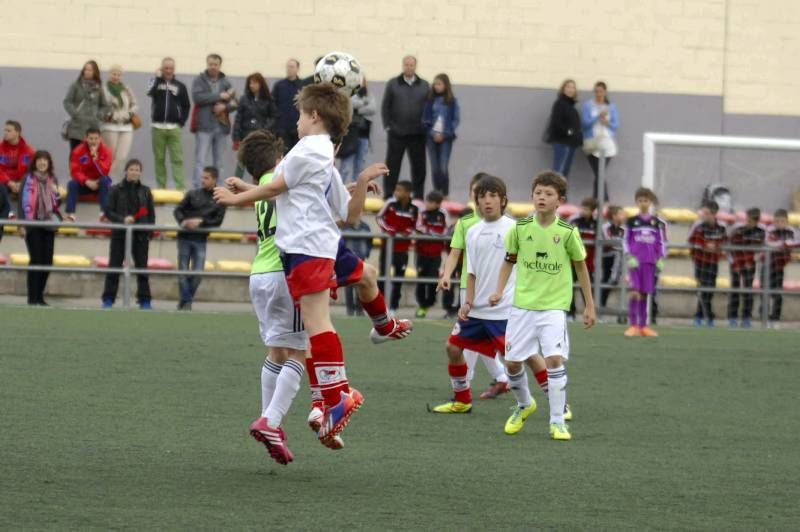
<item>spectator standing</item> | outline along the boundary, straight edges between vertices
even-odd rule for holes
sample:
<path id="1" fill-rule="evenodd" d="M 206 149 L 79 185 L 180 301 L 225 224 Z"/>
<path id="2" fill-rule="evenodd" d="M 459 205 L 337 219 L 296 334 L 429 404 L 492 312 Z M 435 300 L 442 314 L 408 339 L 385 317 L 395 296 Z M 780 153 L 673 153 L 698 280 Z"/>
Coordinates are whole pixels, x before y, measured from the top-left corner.
<path id="1" fill-rule="evenodd" d="M 298 142 L 297 123 L 300 114 L 295 105 L 295 97 L 304 85 L 302 80 L 298 77 L 300 65 L 299 61 L 295 59 L 289 59 L 286 64 L 286 77 L 276 82 L 272 92 L 277 111 L 276 130 L 277 135 L 283 140 L 286 153 Z"/>
<path id="2" fill-rule="evenodd" d="M 63 105 L 69 117 L 65 133 L 65 137 L 70 141 L 70 153 L 82 142 L 88 129 L 95 129 L 99 128 L 101 121 L 107 118 L 110 110 L 103 89 L 98 64 L 93 60 L 89 60 L 84 66 L 77 80 L 71 84 L 63 101 Z"/>
<path id="3" fill-rule="evenodd" d="M 417 61 L 414 56 L 405 56 L 402 63 L 402 74 L 389 80 L 385 86 L 381 109 L 383 125 L 387 133 L 387 149 L 386 162 L 390 173 L 384 178 L 385 198 L 391 197 L 399 178 L 404 154 L 408 151 L 410 162 L 413 187 L 413 198 L 422 199 L 424 195 L 426 171 L 425 150 L 426 136 L 422 121 L 422 116 L 429 94 L 429 83 L 416 75 Z"/>
<path id="4" fill-rule="evenodd" d="M 552 169 L 568 178 L 575 151 L 583 144 L 583 135 L 580 115 L 576 107 L 577 101 L 577 89 L 575 81 L 571 79 L 567 79 L 562 83 L 556 100 L 552 106 L 546 133 L 546 141 L 553 147 L 553 164 Z"/>
<path id="5" fill-rule="evenodd" d="M 417 225 L 417 231 L 423 235 L 443 237 L 447 229 L 447 215 L 441 207 L 443 196 L 442 192 L 434 190 L 427 193 L 424 211 L 420 213 Z M 425 277 L 438 279 L 441 265 L 441 258 L 446 244 L 444 240 L 438 241 L 420 241 L 416 242 L 417 276 L 421 278 Z M 437 281 L 427 283 L 418 283 L 416 293 L 418 308 L 416 312 L 416 318 L 425 318 L 429 309 L 435 305 Z"/>
<path id="6" fill-rule="evenodd" d="M 172 170 L 172 175 L 176 189 L 184 190 L 184 177 L 182 135 L 182 129 L 189 117 L 191 106 L 187 89 L 185 85 L 175 77 L 175 63 L 172 58 L 167 57 L 162 60 L 160 68 L 156 70 L 155 77 L 150 80 L 147 94 L 151 99 L 151 135 L 154 160 L 156 182 L 160 188 L 166 188 L 167 182 L 166 156 L 168 151 Z"/>
<path id="7" fill-rule="evenodd" d="M 192 97 L 195 106 L 192 118 L 192 127 L 196 134 L 195 145 L 195 169 L 193 177 L 193 186 L 198 189 L 201 185 L 202 170 L 206 167 L 209 151 L 212 156 L 212 165 L 223 174 L 223 159 L 227 137 L 230 133 L 231 127 L 229 115 L 236 107 L 235 91 L 230 82 L 221 70 L 222 58 L 217 54 L 209 54 L 206 59 L 206 70 L 198 75 L 194 80 L 192 86 Z"/>
<path id="8" fill-rule="evenodd" d="M 213 190 L 216 185 L 219 175 L 215 167 L 206 167 L 203 171 L 201 181 L 201 187 L 187 192 L 181 202 L 174 210 L 174 217 L 182 229 L 178 234 L 177 242 L 179 270 L 186 271 L 204 271 L 208 233 L 192 231 L 198 228 L 209 228 L 218 227 L 222 224 L 226 210 L 224 206 L 215 202 L 213 198 Z M 180 299 L 178 306 L 178 310 L 190 311 L 193 299 L 201 282 L 202 277 L 196 276 L 182 276 L 179 280 Z"/>
<path id="9" fill-rule="evenodd" d="M 602 152 L 605 156 L 605 169 L 607 169 L 613 157 L 617 155 L 618 150 L 616 140 L 616 135 L 619 125 L 619 118 L 616 104 L 609 102 L 607 95 L 607 87 L 604 81 L 597 81 L 594 86 L 594 97 L 582 104 L 581 118 L 583 129 L 583 147 L 594 175 L 594 198 L 598 195 L 598 187 L 599 157 Z M 608 201 L 608 178 L 607 173 L 603 193 L 604 200 Z"/>
<path id="10" fill-rule="evenodd" d="M 73 150 L 70 160 L 70 167 L 71 179 L 68 183 L 67 205 L 66 209 L 67 215 L 74 215 L 78 199 L 81 194 L 97 194 L 101 210 L 105 210 L 108 192 L 111 185 L 111 179 L 108 175 L 110 170 L 113 158 L 112 152 L 102 141 L 100 130 L 96 128 L 90 128 L 86 133 L 86 138 Z"/>
<path id="11" fill-rule="evenodd" d="M 577 228 L 586 251 L 586 256 L 585 261 L 590 281 L 594 282 L 595 255 L 596 249 L 595 240 L 596 236 L 597 220 L 595 213 L 598 207 L 597 200 L 593 197 L 582 199 L 579 212 L 567 221 Z M 576 312 L 575 299 L 573 296 L 568 313 L 569 317 L 574 321 Z M 577 274 L 573 267 L 573 282 L 577 281 Z"/>
<path id="12" fill-rule="evenodd" d="M 130 159 L 124 167 L 125 176 L 122 181 L 111 187 L 108 204 L 105 210 L 106 217 L 113 223 L 129 225 L 138 224 L 155 224 L 155 214 L 151 190 L 140 181 L 143 168 L 142 163 L 136 159 Z M 151 231 L 133 231 L 132 252 L 135 269 L 146 269 L 148 265 L 149 242 L 151 235 Z M 110 239 L 109 268 L 121 268 L 125 257 L 125 230 L 114 230 Z M 136 297 L 141 310 L 151 310 L 151 297 L 148 274 L 138 274 L 137 279 L 137 288 Z M 112 308 L 118 292 L 119 273 L 108 273 L 106 277 L 102 300 L 103 308 Z"/>
<path id="13" fill-rule="evenodd" d="M 0 187 L 14 199 L 18 196 L 23 177 L 27 174 L 32 161 L 34 150 L 25 140 L 22 136 L 22 128 L 20 122 L 13 120 L 6 120 L 4 130 L 3 139 L 0 143 Z"/>
<path id="14" fill-rule="evenodd" d="M 120 178 L 123 171 L 124 164 L 128 157 L 132 143 L 134 127 L 133 123 L 134 117 L 138 111 L 138 105 L 134 94 L 130 88 L 122 82 L 122 68 L 118 65 L 112 65 L 107 82 L 104 86 L 104 96 L 109 105 L 110 111 L 101 125 L 101 130 L 103 141 L 111 150 L 114 155 L 110 173 L 111 178 Z"/>
<path id="15" fill-rule="evenodd" d="M 766 230 L 759 222 L 761 215 L 760 209 L 755 207 L 747 210 L 746 215 L 746 222 L 734 225 L 729 234 L 729 241 L 731 246 L 748 247 L 755 248 L 751 250 L 734 250 L 729 253 L 731 282 L 731 288 L 736 289 L 740 288 L 748 290 L 752 289 L 756 271 L 756 260 L 755 249 L 764 245 L 766 238 Z M 753 303 L 753 294 L 731 292 L 728 303 L 728 317 L 730 327 L 735 328 L 740 324 L 736 321 L 739 316 L 740 300 L 742 301 L 741 324 L 742 328 L 749 328 L 751 324 Z"/>
<path id="16" fill-rule="evenodd" d="M 245 89 L 239 101 L 232 133 L 233 150 L 238 151 L 239 144 L 250 132 L 262 129 L 269 130 L 274 129 L 277 113 L 277 109 L 267 83 L 262 74 L 254 73 L 248 76 L 245 83 Z M 245 174 L 243 166 L 237 162 L 235 173 L 236 177 L 241 177 Z"/>
<path id="17" fill-rule="evenodd" d="M 375 99 L 368 93 L 367 81 L 364 77 L 361 88 L 351 98 L 351 103 L 353 110 L 353 117 L 347 133 L 338 152 L 340 160 L 339 165 L 340 174 L 344 183 L 355 181 L 357 177 L 365 167 L 366 156 L 369 150 L 372 121 L 376 111 Z"/>
<path id="18" fill-rule="evenodd" d="M 378 224 L 386 234 L 394 236 L 410 236 L 415 229 L 419 215 L 419 209 L 412 201 L 412 182 L 404 180 L 399 182 L 395 185 L 393 197 L 385 202 L 376 219 Z M 408 262 L 411 239 L 394 240 L 392 260 L 392 266 L 395 278 L 404 278 Z M 393 282 L 390 306 L 390 310 L 397 311 L 401 297 L 402 281 Z M 386 241 L 384 240 L 381 247 L 380 258 L 380 271 L 382 276 L 388 277 L 390 273 L 386 267 Z M 385 293 L 386 281 L 380 290 Z"/>
<path id="19" fill-rule="evenodd" d="M 426 141 L 428 154 L 431 165 L 434 190 L 441 192 L 445 198 L 449 195 L 449 164 L 453 143 L 456 137 L 456 130 L 460 122 L 460 108 L 457 100 L 454 95 L 448 74 L 441 73 L 435 76 L 423 113 L 422 121 L 426 132 Z"/>
<path id="20" fill-rule="evenodd" d="M 19 193 L 18 211 L 20 219 L 28 221 L 60 221 L 59 205 L 60 201 L 57 182 L 54 173 L 54 167 L 51 155 L 46 151 L 37 151 L 32 158 L 31 170 L 22 180 Z M 51 266 L 53 263 L 55 227 L 29 227 L 19 229 L 20 234 L 24 237 L 29 256 L 29 264 L 33 266 Z M 27 277 L 28 305 L 47 305 L 44 299 L 44 293 L 49 275 L 48 271 L 29 271 Z"/>
<path id="21" fill-rule="evenodd" d="M 722 247 L 729 239 L 725 228 L 719 224 L 716 218 L 719 208 L 718 204 L 714 201 L 705 201 L 699 212 L 700 220 L 690 228 L 688 243 L 692 246 L 691 255 L 694 266 L 694 274 L 698 287 L 705 288 L 715 288 L 717 285 L 718 265 L 723 254 Z M 702 326 L 704 319 L 709 327 L 713 327 L 715 316 L 713 310 L 713 292 L 698 292 L 698 301 L 694 319 L 696 327 Z"/>
<path id="22" fill-rule="evenodd" d="M 800 247 L 800 231 L 790 225 L 788 219 L 788 212 L 784 209 L 777 209 L 773 215 L 774 224 L 767 231 L 766 244 L 775 250 L 770 254 L 769 273 L 770 273 L 768 281 L 771 290 L 782 290 L 786 265 L 791 261 L 793 249 Z M 772 297 L 772 304 L 769 314 L 769 320 L 774 325 L 781 320 L 783 296 L 775 293 Z"/>
<path id="23" fill-rule="evenodd" d="M 601 280 L 602 284 L 618 285 L 621 277 L 623 253 L 622 250 L 625 231 L 624 226 L 626 215 L 622 207 L 615 205 L 610 205 L 607 210 L 607 221 L 603 226 L 602 230 L 604 239 L 614 241 L 613 245 L 603 246 L 602 264 L 602 275 Z M 611 292 L 611 288 L 603 288 L 601 291 L 601 308 L 605 308 Z M 617 321 L 620 324 L 624 323 L 624 319 L 620 316 Z"/>
<path id="24" fill-rule="evenodd" d="M 372 239 L 368 237 L 366 238 L 345 238 L 345 246 L 356 254 L 362 260 L 367 261 L 372 250 Z M 345 289 L 346 308 L 348 316 L 361 316 L 364 314 L 362 305 L 358 299 L 356 294 L 355 285 L 347 285 Z M 344 225 L 342 230 L 370 233 L 371 229 L 369 225 L 360 218 L 357 223 L 353 225 Z"/>

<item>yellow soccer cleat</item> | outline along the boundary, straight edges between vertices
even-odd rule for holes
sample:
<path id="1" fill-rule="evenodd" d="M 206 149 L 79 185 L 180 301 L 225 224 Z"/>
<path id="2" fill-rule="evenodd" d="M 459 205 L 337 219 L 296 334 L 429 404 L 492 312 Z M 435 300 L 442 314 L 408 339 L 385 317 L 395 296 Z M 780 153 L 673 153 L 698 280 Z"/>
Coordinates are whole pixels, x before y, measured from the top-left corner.
<path id="1" fill-rule="evenodd" d="M 536 401 L 531 398 L 531 405 L 524 407 L 517 405 L 512 407 L 513 411 L 512 415 L 508 419 L 505 424 L 504 430 L 506 434 L 511 435 L 518 433 L 522 429 L 527 418 L 536 411 L 537 407 Z"/>
<path id="2" fill-rule="evenodd" d="M 568 404 L 565 405 L 564 414 L 564 421 L 572 421 L 573 419 L 573 414 Z"/>
<path id="3" fill-rule="evenodd" d="M 429 407 L 429 412 L 444 414 L 466 414 L 471 413 L 472 407 L 471 403 L 464 403 L 456 401 L 452 401 L 433 407 L 434 408 Z"/>
<path id="4" fill-rule="evenodd" d="M 550 423 L 550 435 L 553 440 L 564 441 L 568 441 L 572 438 L 570 433 L 566 424 Z"/>

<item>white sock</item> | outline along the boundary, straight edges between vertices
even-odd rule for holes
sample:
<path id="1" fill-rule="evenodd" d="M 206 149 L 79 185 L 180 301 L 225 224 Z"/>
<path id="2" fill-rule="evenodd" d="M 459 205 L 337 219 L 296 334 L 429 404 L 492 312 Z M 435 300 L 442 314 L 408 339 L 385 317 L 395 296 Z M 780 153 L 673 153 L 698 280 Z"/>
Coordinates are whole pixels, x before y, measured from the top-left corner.
<path id="1" fill-rule="evenodd" d="M 529 406 L 531 404 L 532 400 L 529 388 L 527 373 L 523 367 L 519 373 L 513 375 L 509 373 L 507 375 L 509 386 L 517 400 L 518 406 L 525 407 Z"/>
<path id="2" fill-rule="evenodd" d="M 566 401 L 566 394 L 567 378 L 566 371 L 563 365 L 557 368 L 548 369 L 548 394 L 550 409 L 550 423 L 556 423 L 560 424 L 564 423 L 564 412 Z"/>
<path id="3" fill-rule="evenodd" d="M 274 395 L 264 415 L 267 419 L 269 426 L 276 428 L 281 426 L 283 420 L 300 388 L 300 384 L 304 374 L 305 370 L 302 364 L 290 359 L 283 366 L 277 380 Z"/>
<path id="4" fill-rule="evenodd" d="M 480 355 L 475 351 L 463 349 L 463 355 L 466 361 L 468 368 L 467 379 L 468 384 L 473 380 L 477 359 Z"/>
<path id="5" fill-rule="evenodd" d="M 490 376 L 497 382 L 508 382 L 508 377 L 506 376 L 505 369 L 498 356 L 493 357 L 481 356 L 481 358 Z"/>
<path id="6" fill-rule="evenodd" d="M 266 357 L 261 372 L 261 385 L 262 405 L 261 416 L 264 417 L 272 399 L 274 394 L 277 379 L 282 367 L 282 366 L 269 360 L 270 359 Z"/>

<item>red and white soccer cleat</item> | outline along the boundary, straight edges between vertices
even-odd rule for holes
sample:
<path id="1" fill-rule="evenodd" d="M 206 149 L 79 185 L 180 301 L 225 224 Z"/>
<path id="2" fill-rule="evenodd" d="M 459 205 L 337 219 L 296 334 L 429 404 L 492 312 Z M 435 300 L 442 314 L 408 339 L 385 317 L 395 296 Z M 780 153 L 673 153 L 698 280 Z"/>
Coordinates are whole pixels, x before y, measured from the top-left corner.
<path id="1" fill-rule="evenodd" d="M 371 341 L 375 344 L 380 344 L 388 341 L 404 339 L 411 334 L 413 327 L 411 320 L 404 319 L 400 319 L 393 317 L 393 325 L 391 331 L 384 335 L 380 334 L 375 328 L 371 329 L 370 336 Z"/>
<path id="2" fill-rule="evenodd" d="M 510 391 L 509 387 L 508 382 L 493 381 L 487 390 L 480 394 L 480 399 L 493 399 L 497 397 Z"/>
<path id="3" fill-rule="evenodd" d="M 334 449 L 341 448 L 341 441 L 337 443 L 335 439 L 344 429 L 347 425 L 353 413 L 361 407 L 364 401 L 363 395 L 356 388 L 351 388 L 349 394 L 342 391 L 340 395 L 341 399 L 335 407 L 325 407 L 323 415 L 323 421 L 318 436 L 321 443 L 327 447 Z"/>
<path id="4" fill-rule="evenodd" d="M 253 438 L 263 444 L 266 448 L 270 457 L 280 464 L 285 465 L 293 461 L 294 457 L 292 453 L 285 444 L 286 440 L 286 436 L 283 429 L 270 427 L 267 422 L 267 418 L 261 417 L 253 422 L 250 427 L 250 433 Z"/>

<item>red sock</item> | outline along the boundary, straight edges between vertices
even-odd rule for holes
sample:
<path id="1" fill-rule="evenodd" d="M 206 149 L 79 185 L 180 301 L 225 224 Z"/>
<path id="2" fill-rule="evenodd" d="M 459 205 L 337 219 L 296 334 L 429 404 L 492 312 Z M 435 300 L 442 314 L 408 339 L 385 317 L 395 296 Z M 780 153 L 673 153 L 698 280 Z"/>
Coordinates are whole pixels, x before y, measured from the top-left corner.
<path id="1" fill-rule="evenodd" d="M 448 364 L 448 371 L 455 396 L 455 400 L 462 403 L 471 404 L 471 392 L 468 380 L 467 381 L 468 367 L 466 363 L 457 365 Z"/>
<path id="2" fill-rule="evenodd" d="M 319 401 L 322 401 L 322 395 L 320 391 L 316 373 L 314 367 L 313 358 L 306 358 L 305 361 L 306 373 L 308 377 L 311 394 L 312 403 Z"/>
<path id="3" fill-rule="evenodd" d="M 392 320 L 389 318 L 388 309 L 383 296 L 379 290 L 377 296 L 370 302 L 361 301 L 362 306 L 371 319 L 377 332 L 382 335 L 390 334 L 393 326 Z"/>
<path id="4" fill-rule="evenodd" d="M 536 373 L 535 372 L 535 377 L 541 389 L 546 393 L 548 392 L 548 376 L 546 370 L 542 370 Z"/>
<path id="5" fill-rule="evenodd" d="M 333 407 L 341 401 L 340 392 L 350 393 L 349 387 L 346 375 L 342 346 L 338 335 L 333 330 L 310 337 L 310 347 L 312 358 L 312 366 L 316 381 L 326 406 Z"/>

